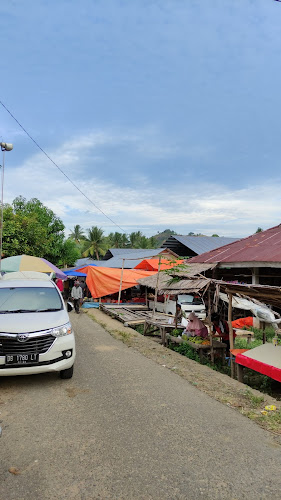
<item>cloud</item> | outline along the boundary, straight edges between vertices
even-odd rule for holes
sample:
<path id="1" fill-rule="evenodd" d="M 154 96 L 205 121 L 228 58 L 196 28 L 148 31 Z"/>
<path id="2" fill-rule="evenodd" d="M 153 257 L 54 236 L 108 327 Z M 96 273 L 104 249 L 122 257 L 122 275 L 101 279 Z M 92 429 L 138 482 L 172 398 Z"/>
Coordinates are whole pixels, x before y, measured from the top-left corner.
<path id="1" fill-rule="evenodd" d="M 242 188 L 226 187 L 222 182 L 218 183 L 193 181 L 186 185 L 182 184 L 182 180 L 175 176 L 174 181 L 164 186 L 160 185 L 145 174 L 139 174 L 140 182 L 132 186 L 118 180 L 118 175 L 114 178 L 106 177 L 106 169 L 101 173 L 80 166 L 92 151 L 91 158 L 106 164 L 106 153 L 95 156 L 100 147 L 106 148 L 116 144 L 131 142 L 137 151 L 141 140 L 141 134 L 114 134 L 106 131 L 100 132 L 95 131 L 69 140 L 49 154 L 67 174 L 80 190 L 75 188 L 42 153 L 35 154 L 14 169 L 6 169 L 4 202 L 10 202 L 20 194 L 28 199 L 36 197 L 55 212 L 64 222 L 68 230 L 78 223 L 85 228 L 95 225 L 103 227 L 106 232 L 123 229 L 128 232 L 145 227 L 148 234 L 156 233 L 155 228 L 169 227 L 184 235 L 191 231 L 209 234 L 217 233 L 229 236 L 246 236 L 259 226 L 264 228 L 280 223 L 281 183 L 279 179 L 272 180 L 265 183 L 248 186 Z M 119 227 L 115 226 L 103 213 L 115 222 Z"/>

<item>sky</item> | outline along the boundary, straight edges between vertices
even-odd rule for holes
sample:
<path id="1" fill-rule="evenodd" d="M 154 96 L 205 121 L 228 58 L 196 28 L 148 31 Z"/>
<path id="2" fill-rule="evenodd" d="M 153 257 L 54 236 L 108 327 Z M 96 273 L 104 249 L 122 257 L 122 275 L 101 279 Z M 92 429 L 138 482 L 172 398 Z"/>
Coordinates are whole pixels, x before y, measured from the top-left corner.
<path id="1" fill-rule="evenodd" d="M 11 203 L 19 194 L 27 199 L 37 198 L 63 220 L 67 235 L 77 223 L 85 230 L 95 225 L 102 228 L 105 234 L 116 231 L 128 233 L 139 230 L 148 237 L 169 227 L 179 234 L 197 233 L 234 237 L 244 237 L 254 233 L 258 227 L 265 229 L 281 223 L 281 142 L 280 138 L 281 40 L 281 3 L 270 0 L 99 0 L 31 0 L 11 0 L 0 5 L 1 22 L 0 39 L 1 52 L 0 141 L 13 143 L 14 150 L 5 154 L 4 203 Z M 47 158 L 35 143 L 39 145 L 59 168 Z"/>

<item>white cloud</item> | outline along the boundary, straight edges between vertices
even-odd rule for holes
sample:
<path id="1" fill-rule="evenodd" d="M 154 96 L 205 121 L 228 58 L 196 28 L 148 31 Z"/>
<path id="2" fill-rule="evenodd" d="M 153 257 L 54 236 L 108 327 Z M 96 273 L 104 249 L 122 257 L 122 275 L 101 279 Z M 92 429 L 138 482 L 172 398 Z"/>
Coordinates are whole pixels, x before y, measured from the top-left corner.
<path id="1" fill-rule="evenodd" d="M 195 232 L 216 233 L 231 236 L 245 236 L 260 226 L 264 228 L 280 223 L 281 187 L 280 180 L 273 180 L 263 184 L 241 188 L 227 188 L 222 184 L 193 182 L 186 186 L 179 183 L 178 177 L 166 187 L 160 186 L 143 174 L 139 174 L 140 182 L 131 187 L 118 181 L 118 177 L 108 180 L 104 169 L 103 180 L 91 169 L 85 177 L 79 167 L 91 151 L 91 160 L 106 161 L 106 157 L 96 155 L 96 150 L 101 145 L 105 147 L 112 144 L 118 144 L 122 141 L 136 143 L 136 150 L 141 140 L 141 135 L 136 139 L 136 134 L 114 134 L 110 132 L 94 132 L 72 139 L 49 154 L 88 198 L 93 201 L 93 205 L 72 185 L 41 152 L 27 159 L 22 165 L 12 169 L 6 169 L 4 202 L 10 202 L 20 194 L 27 198 L 37 197 L 63 220 L 68 229 L 78 224 L 85 228 L 95 225 L 104 227 L 106 231 L 119 230 L 95 206 L 99 208 L 107 215 L 128 232 L 141 227 L 151 228 L 150 234 L 155 233 L 155 228 L 171 227 L 183 235 L 197 227 Z"/>

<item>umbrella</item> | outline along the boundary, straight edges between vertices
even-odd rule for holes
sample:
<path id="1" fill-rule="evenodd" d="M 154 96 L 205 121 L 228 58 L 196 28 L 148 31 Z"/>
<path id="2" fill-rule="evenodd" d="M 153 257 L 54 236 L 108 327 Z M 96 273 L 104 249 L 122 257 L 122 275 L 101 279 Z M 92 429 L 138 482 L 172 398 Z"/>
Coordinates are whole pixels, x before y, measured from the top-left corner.
<path id="1" fill-rule="evenodd" d="M 67 275 L 60 270 L 50 262 L 43 258 L 33 256 L 25 255 L 20 255 L 18 256 L 9 257 L 2 259 L 1 266 L 1 271 L 7 273 L 7 272 L 24 271 L 34 271 L 46 273 L 55 273 L 57 278 L 63 279 L 63 280 L 67 279 Z"/>

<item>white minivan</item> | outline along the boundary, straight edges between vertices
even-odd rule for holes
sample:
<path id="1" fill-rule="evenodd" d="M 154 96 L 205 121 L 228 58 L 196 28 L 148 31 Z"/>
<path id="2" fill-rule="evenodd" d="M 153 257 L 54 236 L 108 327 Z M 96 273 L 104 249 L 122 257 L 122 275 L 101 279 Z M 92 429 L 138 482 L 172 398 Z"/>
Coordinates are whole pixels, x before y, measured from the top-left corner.
<path id="1" fill-rule="evenodd" d="M 49 372 L 59 372 L 62 379 L 72 378 L 75 356 L 75 342 L 74 333 L 69 318 L 67 309 L 61 294 L 57 287 L 47 274 L 35 272 L 12 272 L 4 275 L 0 280 L 0 376 L 25 375 Z"/>
<path id="2" fill-rule="evenodd" d="M 179 294 L 177 298 L 177 302 L 175 296 L 168 296 L 164 302 L 156 301 L 156 311 L 168 314 L 175 315 L 176 311 L 176 303 L 178 302 L 181 306 L 181 308 L 185 313 L 187 317 L 192 311 L 202 320 L 206 320 L 206 308 L 204 303 L 201 297 L 197 295 L 191 294 Z M 148 304 L 150 309 L 153 309 L 154 305 L 154 301 L 150 300 Z"/>

